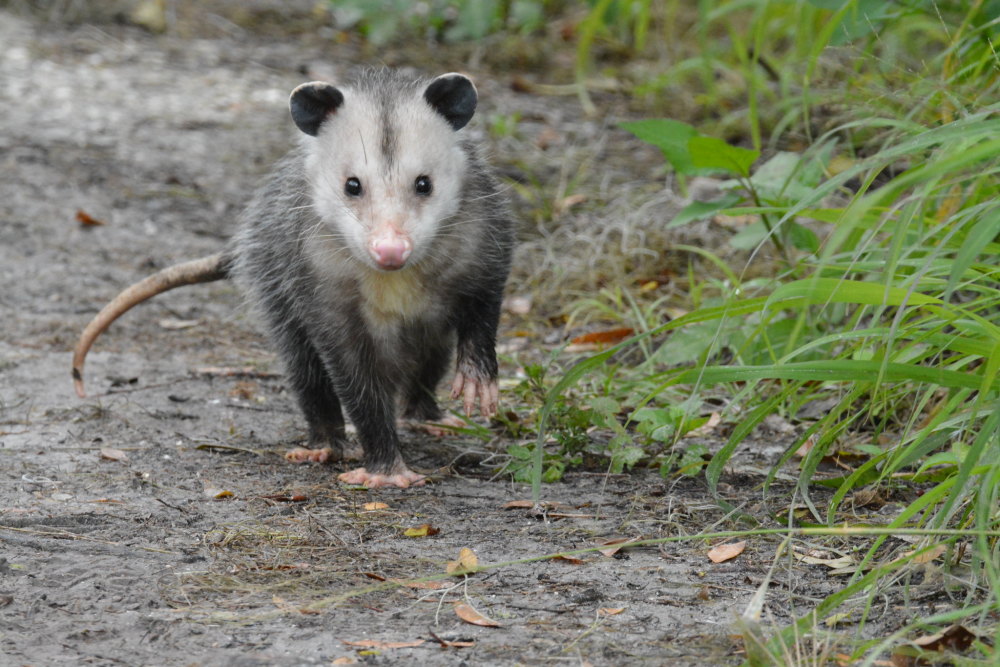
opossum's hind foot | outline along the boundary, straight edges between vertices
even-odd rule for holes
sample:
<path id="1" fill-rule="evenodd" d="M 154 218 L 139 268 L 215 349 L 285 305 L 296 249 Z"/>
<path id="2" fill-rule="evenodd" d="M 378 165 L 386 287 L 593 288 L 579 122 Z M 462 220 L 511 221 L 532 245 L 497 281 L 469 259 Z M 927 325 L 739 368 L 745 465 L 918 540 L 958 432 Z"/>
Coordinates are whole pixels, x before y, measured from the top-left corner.
<path id="1" fill-rule="evenodd" d="M 329 447 L 318 449 L 311 449 L 299 447 L 291 450 L 285 453 L 285 459 L 290 462 L 297 463 L 303 463 L 307 462 L 318 463 L 325 463 L 340 460 L 340 453 Z"/>
<path id="2" fill-rule="evenodd" d="M 499 388 L 496 378 L 487 380 L 470 373 L 464 373 L 460 370 L 456 374 L 452 386 L 451 397 L 455 399 L 461 397 L 463 402 L 463 408 L 466 415 L 471 416 L 475 406 L 477 397 L 480 404 L 480 412 L 485 417 L 491 417 L 496 414 L 498 406 Z"/>
<path id="3" fill-rule="evenodd" d="M 389 474 L 369 472 L 363 467 L 343 473 L 338 476 L 339 481 L 353 485 L 360 485 L 369 488 L 392 487 L 405 488 L 424 485 L 426 481 L 425 476 L 410 470 L 403 465 L 397 465 L 394 472 Z"/>
<path id="4" fill-rule="evenodd" d="M 456 435 L 456 429 L 466 428 L 468 425 L 466 421 L 455 415 L 447 415 L 439 418 L 428 420 L 407 420 L 404 425 L 409 428 L 416 431 L 420 431 L 436 438 L 453 435 Z"/>
<path id="5" fill-rule="evenodd" d="M 345 443 L 336 447 L 299 447 L 292 449 L 285 453 L 285 460 L 294 463 L 325 463 L 346 460 L 359 460 L 363 455 L 361 448 L 356 445 Z M 315 444 L 310 441 L 310 445 Z"/>
<path id="6" fill-rule="evenodd" d="M 422 394 L 410 399 L 402 419 L 397 420 L 397 427 L 425 433 L 435 438 L 454 434 L 456 429 L 467 426 L 465 421 L 454 415 L 445 415 L 432 398 Z"/>

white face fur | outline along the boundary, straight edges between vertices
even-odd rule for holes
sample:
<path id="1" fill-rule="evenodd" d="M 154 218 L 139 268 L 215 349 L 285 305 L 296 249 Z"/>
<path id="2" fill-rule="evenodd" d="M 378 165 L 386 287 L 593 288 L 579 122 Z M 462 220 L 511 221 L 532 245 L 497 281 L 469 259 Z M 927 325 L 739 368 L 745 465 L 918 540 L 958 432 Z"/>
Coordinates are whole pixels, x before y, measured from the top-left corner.
<path id="1" fill-rule="evenodd" d="M 308 149 L 306 167 L 316 211 L 327 228 L 321 232 L 339 240 L 357 261 L 376 271 L 384 271 L 371 252 L 372 238 L 395 234 L 410 246 L 402 271 L 417 264 L 434 253 L 434 238 L 458 208 L 467 165 L 466 155 L 459 145 L 457 133 L 443 116 L 434 110 L 424 98 L 422 88 L 407 87 L 391 100 L 374 99 L 369 92 L 343 88 L 343 103 L 323 121 L 317 136 L 304 136 Z"/>

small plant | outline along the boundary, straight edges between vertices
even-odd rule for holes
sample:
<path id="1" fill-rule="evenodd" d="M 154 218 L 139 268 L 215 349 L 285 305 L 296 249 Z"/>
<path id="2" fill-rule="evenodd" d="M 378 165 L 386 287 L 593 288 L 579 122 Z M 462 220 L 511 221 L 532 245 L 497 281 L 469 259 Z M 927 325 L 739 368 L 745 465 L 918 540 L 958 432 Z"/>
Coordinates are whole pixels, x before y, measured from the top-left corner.
<path id="1" fill-rule="evenodd" d="M 789 465 L 799 469 L 795 493 L 806 509 L 794 521 L 831 525 L 859 520 L 847 502 L 865 487 L 887 489 L 908 499 L 882 519 L 885 532 L 864 546 L 857 571 L 843 588 L 774 636 L 760 639 L 759 656 L 780 656 L 820 619 L 829 617 L 852 596 L 874 596 L 917 558 L 885 559 L 886 536 L 900 530 L 954 531 L 976 549 L 963 564 L 969 581 L 963 605 L 927 620 L 910 614 L 900 621 L 909 630 L 970 619 L 985 623 L 999 608 L 995 543 L 1000 452 L 1000 152 L 998 14 L 991 3 L 779 2 L 699 2 L 697 26 L 705 49 L 690 71 L 703 71 L 702 101 L 731 112 L 711 120 L 714 130 L 743 123 L 732 144 L 706 135 L 693 125 L 668 118 L 623 124 L 624 128 L 660 149 L 682 188 L 691 176 L 721 176 L 719 199 L 692 202 L 667 224 L 677 226 L 719 215 L 751 221 L 729 242 L 754 253 L 772 243 L 780 259 L 773 271 L 751 282 L 736 274 L 720 294 L 701 299 L 691 311 L 643 329 L 634 338 L 576 363 L 550 389 L 540 414 L 540 441 L 561 398 L 629 347 L 651 346 L 643 364 L 602 381 L 603 395 L 621 395 L 625 385 L 644 390 L 630 419 L 647 446 L 676 440 L 712 387 L 726 387 L 730 438 L 706 465 L 693 448 L 680 470 L 702 470 L 720 505 L 733 510 L 716 491 L 737 446 L 773 413 L 797 422 L 797 429 L 765 481 L 765 489 Z M 827 455 L 849 446 L 857 456 L 840 475 L 821 469 Z M 886 646 L 857 642 L 848 660 L 873 664 Z M 861 634 L 873 605 L 871 597 L 856 623 Z M 746 105 L 721 87 L 736 81 Z M 660 400 L 667 391 L 686 393 L 686 401 Z M 810 403 L 824 408 L 800 418 Z M 831 495 L 816 494 L 817 484 L 833 490 Z"/>
<path id="2" fill-rule="evenodd" d="M 545 21 L 545 3 L 520 0 L 426 0 L 418 3 L 407 0 L 329 0 L 335 19 L 342 28 L 357 28 L 374 46 L 381 46 L 407 32 L 420 34 L 439 41 L 455 42 L 480 39 L 501 30 L 525 33 L 533 32 L 543 26 Z"/>
<path id="3" fill-rule="evenodd" d="M 542 481 L 549 482 L 558 481 L 567 469 L 574 466 L 602 467 L 615 474 L 632 467 L 647 454 L 643 448 L 635 444 L 632 434 L 625 428 L 621 405 L 613 398 L 601 396 L 591 398 L 588 405 L 582 405 L 572 397 L 564 396 L 552 406 L 548 417 L 547 440 L 541 446 L 544 451 L 542 456 L 543 464 Z M 507 447 L 511 459 L 505 469 L 517 481 L 528 482 L 532 480 L 536 444 L 532 446 L 516 444 Z M 526 378 L 515 391 L 525 402 L 537 405 L 544 400 L 548 391 L 545 382 L 545 366 L 530 365 L 525 368 Z"/>
<path id="4" fill-rule="evenodd" d="M 693 201 L 677 214 L 668 226 L 675 227 L 712 216 L 721 212 L 739 213 L 738 207 L 751 206 L 758 219 L 729 241 L 735 248 L 750 249 L 769 239 L 790 264 L 788 246 L 814 254 L 819 249 L 819 240 L 814 232 L 794 219 L 782 216 L 785 212 L 805 202 L 811 202 L 816 188 L 822 180 L 832 152 L 833 143 L 822 144 L 804 156 L 789 152 L 779 152 L 755 169 L 751 169 L 761 155 L 760 151 L 731 145 L 719 139 L 703 135 L 690 125 L 667 118 L 622 123 L 622 127 L 641 139 L 658 147 L 679 177 L 683 189 L 685 177 L 706 174 L 731 176 L 732 180 L 720 183 L 721 197 L 711 201 Z M 774 218 L 782 218 L 782 225 L 776 226 Z"/>

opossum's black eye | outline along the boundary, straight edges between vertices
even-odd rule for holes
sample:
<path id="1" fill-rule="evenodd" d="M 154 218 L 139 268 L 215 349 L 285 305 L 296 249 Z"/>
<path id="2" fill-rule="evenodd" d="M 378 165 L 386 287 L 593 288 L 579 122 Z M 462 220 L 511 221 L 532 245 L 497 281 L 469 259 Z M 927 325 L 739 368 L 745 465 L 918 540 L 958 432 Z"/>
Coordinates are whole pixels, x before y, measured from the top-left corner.
<path id="1" fill-rule="evenodd" d="M 352 197 L 359 197 L 362 193 L 362 186 L 360 180 L 354 176 L 347 179 L 345 186 L 345 193 Z"/>
<path id="2" fill-rule="evenodd" d="M 414 185 L 415 191 L 418 195 L 427 196 L 431 194 L 433 187 L 430 177 L 426 175 L 421 175 L 416 178 Z"/>

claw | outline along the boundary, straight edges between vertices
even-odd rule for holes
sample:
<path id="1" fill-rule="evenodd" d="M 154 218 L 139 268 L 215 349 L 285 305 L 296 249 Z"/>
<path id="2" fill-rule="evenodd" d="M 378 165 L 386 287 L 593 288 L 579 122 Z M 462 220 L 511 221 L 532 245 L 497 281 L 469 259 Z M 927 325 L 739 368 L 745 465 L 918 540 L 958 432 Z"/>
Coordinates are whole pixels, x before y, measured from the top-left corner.
<path id="1" fill-rule="evenodd" d="M 471 417 L 478 396 L 481 414 L 485 417 L 491 417 L 496 414 L 499 396 L 499 389 L 497 380 L 483 380 L 471 375 L 467 375 L 461 372 L 457 372 L 452 384 L 451 398 L 455 399 L 461 396 L 463 401 L 463 408 L 466 415 Z"/>

